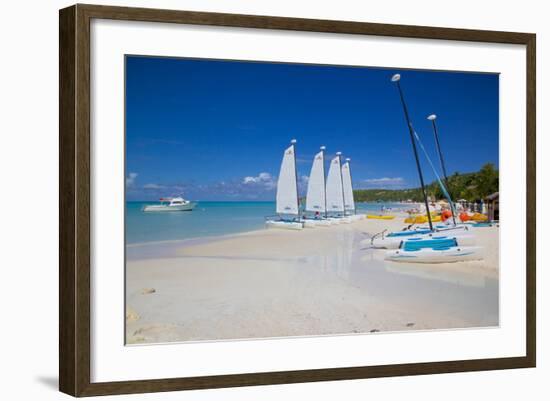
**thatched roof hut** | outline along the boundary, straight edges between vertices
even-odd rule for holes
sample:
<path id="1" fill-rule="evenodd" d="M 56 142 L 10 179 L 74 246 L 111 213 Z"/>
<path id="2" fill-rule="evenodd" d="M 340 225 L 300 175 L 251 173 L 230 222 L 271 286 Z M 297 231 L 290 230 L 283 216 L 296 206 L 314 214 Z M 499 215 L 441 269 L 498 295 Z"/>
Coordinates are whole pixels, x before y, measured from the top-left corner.
<path id="1" fill-rule="evenodd" d="M 492 193 L 494 194 L 489 195 L 485 198 L 485 202 L 487 206 L 487 214 L 490 221 L 498 221 L 499 219 L 499 192 Z"/>

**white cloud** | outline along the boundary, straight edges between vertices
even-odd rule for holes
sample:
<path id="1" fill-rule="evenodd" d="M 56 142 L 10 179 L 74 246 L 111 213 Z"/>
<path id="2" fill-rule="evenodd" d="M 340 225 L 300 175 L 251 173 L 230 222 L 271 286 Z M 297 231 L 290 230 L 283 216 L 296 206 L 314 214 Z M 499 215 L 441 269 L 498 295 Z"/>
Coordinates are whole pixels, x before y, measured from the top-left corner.
<path id="1" fill-rule="evenodd" d="M 247 185 L 254 185 L 254 184 L 265 187 L 267 189 L 271 189 L 275 188 L 277 184 L 275 178 L 269 173 L 265 172 L 261 172 L 256 176 L 247 176 L 242 179 L 242 184 Z"/>
<path id="2" fill-rule="evenodd" d="M 138 173 L 132 172 L 130 172 L 126 178 L 126 185 L 127 187 L 131 187 L 133 186 L 138 175 Z"/>
<path id="3" fill-rule="evenodd" d="M 367 187 L 381 189 L 395 187 L 401 187 L 405 184 L 405 180 L 401 177 L 383 177 L 377 178 L 366 179 L 361 182 L 367 186 Z"/>
<path id="4" fill-rule="evenodd" d="M 165 189 L 166 187 L 162 185 L 151 183 L 147 184 L 146 183 L 143 187 L 143 189 L 150 190 L 156 190 Z"/>
<path id="5" fill-rule="evenodd" d="M 363 180 L 367 183 L 400 183 L 404 182 L 404 179 L 401 177 L 390 178 L 388 177 L 383 177 L 381 178 L 377 178 L 367 179 Z"/>
<path id="6" fill-rule="evenodd" d="M 267 181 L 272 180 L 272 178 L 271 174 L 266 172 L 263 172 L 258 175 L 258 177 L 263 181 Z"/>
<path id="7" fill-rule="evenodd" d="M 266 182 L 272 181 L 272 177 L 270 173 L 265 172 L 261 172 L 258 176 L 248 176 L 244 177 L 243 182 L 243 184 Z"/>

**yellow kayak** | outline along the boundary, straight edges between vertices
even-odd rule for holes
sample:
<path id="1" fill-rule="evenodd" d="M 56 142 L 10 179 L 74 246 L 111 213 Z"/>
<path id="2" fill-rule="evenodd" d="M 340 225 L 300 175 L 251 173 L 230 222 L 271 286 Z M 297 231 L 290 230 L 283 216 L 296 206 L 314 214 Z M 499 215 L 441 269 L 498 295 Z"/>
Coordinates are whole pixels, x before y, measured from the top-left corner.
<path id="1" fill-rule="evenodd" d="M 427 223 L 428 219 L 426 215 L 417 215 L 419 216 L 414 216 L 406 218 L 403 222 L 410 224 L 414 223 L 415 224 L 420 224 Z M 431 218 L 432 222 L 440 222 L 441 220 L 441 216 L 433 216 L 433 214 Z"/>
<path id="2" fill-rule="evenodd" d="M 395 218 L 395 216 L 393 215 L 367 215 L 367 218 L 370 219 L 376 219 L 387 220 L 391 220 Z"/>
<path id="3" fill-rule="evenodd" d="M 488 219 L 489 218 L 485 215 L 479 213 L 475 213 L 473 214 L 475 215 L 471 216 L 471 220 L 478 221 L 487 221 Z"/>

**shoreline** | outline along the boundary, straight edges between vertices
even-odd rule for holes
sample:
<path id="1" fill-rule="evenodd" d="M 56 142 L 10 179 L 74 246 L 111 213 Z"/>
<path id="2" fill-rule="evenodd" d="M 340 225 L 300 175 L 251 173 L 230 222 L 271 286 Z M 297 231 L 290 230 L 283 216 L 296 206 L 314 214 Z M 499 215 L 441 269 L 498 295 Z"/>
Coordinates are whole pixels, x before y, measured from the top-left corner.
<path id="1" fill-rule="evenodd" d="M 383 229 L 395 230 L 404 227 L 401 216 L 393 220 L 362 220 L 348 224 L 300 230 L 263 229 L 234 234 L 190 240 L 179 240 L 130 247 L 146 252 L 139 257 L 126 259 L 127 343 L 147 343 L 327 335 L 475 327 L 493 327 L 498 325 L 498 246 L 498 229 L 480 229 L 475 236 L 489 248 L 484 261 L 478 261 L 429 265 L 402 264 L 384 261 L 385 250 L 360 249 L 359 241 Z"/>
<path id="2" fill-rule="evenodd" d="M 138 242 L 127 243 L 126 247 L 132 248 L 136 247 L 154 245 L 160 245 L 172 243 L 179 243 L 191 241 L 207 240 L 213 238 L 220 238 L 243 235 L 251 234 L 265 230 L 265 222 L 263 227 L 251 230 L 239 231 L 223 234 L 206 235 L 194 237 L 178 239 L 156 240 L 152 241 Z M 398 211 L 388 214 L 395 216 L 394 222 L 409 216 L 405 211 Z M 361 211 L 356 215 L 383 215 L 377 212 L 369 211 L 365 212 Z M 315 227 L 318 228 L 325 229 L 344 225 L 342 224 L 326 227 Z M 407 223 L 401 223 L 402 226 L 407 225 Z M 309 228 L 304 228 L 304 230 L 312 230 Z M 352 222 L 347 224 L 353 224 Z"/>
<path id="3" fill-rule="evenodd" d="M 126 248 L 132 248 L 155 243 L 162 244 L 166 243 L 243 234 L 249 232 L 261 230 L 265 228 L 264 218 L 269 214 L 274 214 L 271 210 L 265 214 L 246 215 L 238 217 L 249 221 L 239 224 L 232 223 L 220 231 L 218 223 L 225 218 L 231 220 L 231 216 L 223 216 L 217 215 L 220 209 L 215 207 L 207 210 L 203 209 L 190 212 L 181 212 L 154 214 L 156 213 L 143 214 L 140 210 L 131 210 L 126 212 L 125 230 L 126 234 Z M 357 214 L 378 214 L 382 213 L 378 206 L 384 204 L 376 204 L 377 209 L 362 208 L 358 203 Z M 402 204 L 400 208 L 395 207 L 396 203 L 386 203 L 394 206 L 393 215 L 405 213 L 405 208 Z M 170 230 L 179 225 L 179 232 L 169 232 L 159 236 L 166 227 L 166 222 Z M 275 202 L 250 202 L 263 205 L 269 205 Z M 197 232 L 194 236 L 185 237 L 188 232 Z M 201 224 L 206 221 L 208 228 L 204 228 L 197 224 Z M 372 203 L 364 203 L 363 206 L 376 205 Z M 228 202 L 209 202 L 223 204 Z M 238 205 L 242 202 L 232 202 Z M 236 208 L 241 211 L 246 208 Z M 136 201 L 131 203 L 142 204 Z M 140 234 L 135 235 L 136 231 Z M 211 225 L 214 220 L 214 226 Z"/>

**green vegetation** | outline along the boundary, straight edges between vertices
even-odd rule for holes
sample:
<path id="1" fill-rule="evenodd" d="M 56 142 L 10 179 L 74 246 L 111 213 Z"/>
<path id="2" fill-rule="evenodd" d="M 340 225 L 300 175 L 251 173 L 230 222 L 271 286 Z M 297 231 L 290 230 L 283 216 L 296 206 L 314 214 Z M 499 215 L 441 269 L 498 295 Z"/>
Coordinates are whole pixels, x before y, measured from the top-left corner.
<path id="1" fill-rule="evenodd" d="M 486 163 L 478 172 L 462 174 L 455 173 L 449 177 L 449 191 L 453 200 L 464 199 L 472 202 L 476 200 L 481 199 L 499 190 L 499 172 L 492 163 Z M 423 201 L 422 194 L 420 188 L 394 190 L 384 189 L 368 189 L 354 190 L 354 194 L 356 202 L 372 202 L 379 201 L 394 202 L 410 200 L 417 202 Z M 426 186 L 428 196 L 437 199 L 443 199 L 444 196 L 438 183 L 435 181 Z"/>

